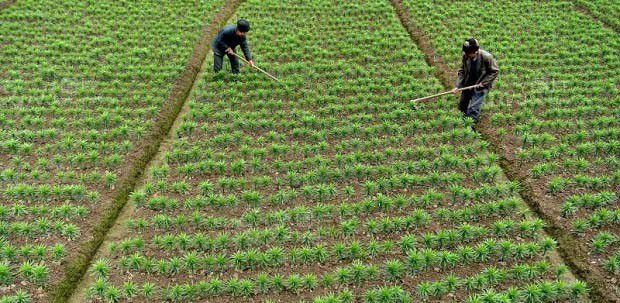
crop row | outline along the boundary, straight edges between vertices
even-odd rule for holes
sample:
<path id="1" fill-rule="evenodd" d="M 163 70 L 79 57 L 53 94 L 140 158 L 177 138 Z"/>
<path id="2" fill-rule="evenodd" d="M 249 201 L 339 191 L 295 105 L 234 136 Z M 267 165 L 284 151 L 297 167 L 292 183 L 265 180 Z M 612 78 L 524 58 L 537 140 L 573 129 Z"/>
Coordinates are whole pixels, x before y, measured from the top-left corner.
<path id="1" fill-rule="evenodd" d="M 483 262 L 493 258 L 505 261 L 529 259 L 540 254 L 545 254 L 554 247 L 543 243 L 527 243 L 520 249 L 509 242 L 505 245 L 489 241 L 474 248 L 463 248 L 463 253 L 454 253 L 430 250 L 410 251 L 405 260 L 389 259 L 380 265 L 370 264 L 355 261 L 349 265 L 324 274 L 320 277 L 310 274 L 302 276 L 295 274 L 287 276 L 261 274 L 251 279 L 240 279 L 234 278 L 222 281 L 218 278 L 193 284 L 174 286 L 163 292 L 162 297 L 165 298 L 181 288 L 181 292 L 170 298 L 171 301 L 187 300 L 226 295 L 238 297 L 249 297 L 257 294 L 284 291 L 295 293 L 314 290 L 320 285 L 325 288 L 334 286 L 362 285 L 369 282 L 381 281 L 396 282 L 415 276 L 422 272 L 438 267 L 443 269 Z M 473 277 L 467 282 L 460 282 L 452 276 L 445 277 L 448 282 L 430 283 L 420 283 L 417 287 L 418 294 L 424 299 L 428 298 L 431 289 L 438 288 L 433 295 L 440 296 L 455 291 L 460 287 L 471 290 L 484 289 L 495 283 L 499 283 L 503 280 L 514 279 L 526 280 L 535 278 L 550 270 L 551 266 L 545 262 L 540 262 L 534 265 L 517 265 L 511 270 L 498 270 L 491 267 L 478 276 L 483 281 L 477 281 Z M 109 270 L 105 260 L 99 260 L 92 270 L 101 277 L 90 289 L 90 294 L 105 300 L 110 287 L 106 281 Z M 158 263 L 153 268 L 152 274 L 156 274 L 160 265 L 167 275 L 176 269 L 167 263 Z M 176 270 L 188 265 L 179 261 Z M 566 272 L 564 268 L 555 273 L 561 276 Z M 147 261 L 141 259 L 135 266 Z M 445 284 L 452 285 L 445 288 Z M 513 254 L 520 251 L 522 254 Z"/>
<path id="2" fill-rule="evenodd" d="M 311 207 L 302 206 L 274 211 L 264 212 L 257 208 L 248 210 L 237 217 L 230 218 L 226 217 L 206 216 L 197 210 L 185 215 L 170 216 L 165 214 L 159 214 L 147 219 L 131 219 L 126 222 L 127 227 L 143 231 L 148 228 L 166 230 L 189 228 L 196 230 L 216 231 L 231 228 L 266 226 L 277 224 L 309 222 L 317 222 L 321 220 L 347 220 L 353 217 L 361 217 L 384 211 L 402 212 L 407 211 L 420 217 L 432 218 L 444 223 L 450 223 L 476 222 L 493 217 L 500 217 L 511 213 L 521 207 L 519 200 L 513 198 L 491 201 L 487 203 L 478 203 L 471 205 L 461 204 L 462 208 L 456 209 L 439 208 L 430 214 L 420 209 L 410 208 L 412 205 L 411 200 L 398 196 L 392 199 L 381 195 L 375 200 L 365 200 L 354 203 L 344 203 L 337 205 L 329 205 L 321 204 Z M 421 205 L 426 207 L 445 203 L 435 197 L 422 200 Z M 202 205 L 216 206 L 210 203 Z M 608 215 L 604 218 L 613 218 Z M 454 203 L 458 203 L 457 199 Z"/>
<path id="3" fill-rule="evenodd" d="M 139 253 L 121 257 L 118 262 L 123 269 L 128 272 L 140 272 L 155 275 L 172 276 L 178 274 L 224 272 L 232 270 L 258 270 L 279 267 L 285 264 L 289 266 L 335 263 L 339 260 L 355 260 L 371 258 L 381 258 L 393 253 L 394 243 L 390 241 L 379 242 L 370 242 L 366 248 L 355 241 L 347 244 L 338 243 L 331 247 L 325 247 L 321 245 L 314 247 L 295 248 L 288 250 L 284 250 L 278 247 L 273 247 L 264 252 L 254 250 L 240 251 L 230 255 L 223 254 L 215 255 L 204 255 L 193 252 L 188 252 L 181 257 L 159 258 L 150 258 Z M 477 246 L 458 246 L 455 253 L 447 251 L 435 251 L 432 247 L 442 248 L 442 246 L 429 244 L 417 245 L 411 237 L 404 237 L 395 245 L 405 252 L 419 246 L 423 253 L 423 257 L 421 268 L 436 266 L 443 268 L 454 267 L 458 264 L 471 261 L 482 262 L 487 260 L 494 254 L 494 250 L 501 250 L 501 260 L 521 259 L 527 256 L 535 255 L 541 250 L 546 251 L 555 247 L 554 241 L 549 238 L 544 239 L 541 244 L 521 243 L 513 243 L 509 241 L 502 241 L 497 244 L 489 241 Z M 101 263 L 92 267 L 95 273 L 101 272 Z M 100 262 L 106 263 L 104 258 Z M 470 241 L 461 241 L 465 243 Z"/>

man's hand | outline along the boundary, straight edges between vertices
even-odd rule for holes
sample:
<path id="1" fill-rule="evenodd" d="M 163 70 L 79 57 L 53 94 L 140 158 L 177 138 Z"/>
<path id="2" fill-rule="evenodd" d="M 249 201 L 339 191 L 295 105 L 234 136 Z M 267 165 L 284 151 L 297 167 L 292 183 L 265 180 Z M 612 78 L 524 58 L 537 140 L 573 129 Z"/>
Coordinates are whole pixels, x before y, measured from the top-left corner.
<path id="1" fill-rule="evenodd" d="M 451 92 L 454 94 L 457 94 L 458 92 L 458 88 L 454 87 L 456 88 L 453 88 Z"/>
<path id="2" fill-rule="evenodd" d="M 249 60 L 248 62 L 250 66 L 255 67 L 255 65 L 253 61 L 254 60 Z"/>
<path id="3" fill-rule="evenodd" d="M 234 53 L 232 49 L 230 47 L 226 49 L 225 52 L 226 53 L 229 55 L 232 55 Z"/>

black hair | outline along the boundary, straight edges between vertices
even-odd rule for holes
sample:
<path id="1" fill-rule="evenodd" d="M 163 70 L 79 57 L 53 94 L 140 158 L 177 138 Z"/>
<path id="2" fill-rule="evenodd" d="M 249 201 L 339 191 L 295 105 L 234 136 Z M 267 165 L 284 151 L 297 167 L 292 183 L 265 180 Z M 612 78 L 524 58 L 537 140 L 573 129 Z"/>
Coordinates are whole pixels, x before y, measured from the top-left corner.
<path id="1" fill-rule="evenodd" d="M 250 24 L 247 20 L 243 19 L 239 19 L 237 22 L 237 29 L 241 32 L 249 32 L 250 30 Z"/>
<path id="2" fill-rule="evenodd" d="M 462 49 L 466 54 L 470 54 L 475 52 L 479 50 L 479 46 L 478 41 L 474 38 L 467 38 L 463 44 Z"/>

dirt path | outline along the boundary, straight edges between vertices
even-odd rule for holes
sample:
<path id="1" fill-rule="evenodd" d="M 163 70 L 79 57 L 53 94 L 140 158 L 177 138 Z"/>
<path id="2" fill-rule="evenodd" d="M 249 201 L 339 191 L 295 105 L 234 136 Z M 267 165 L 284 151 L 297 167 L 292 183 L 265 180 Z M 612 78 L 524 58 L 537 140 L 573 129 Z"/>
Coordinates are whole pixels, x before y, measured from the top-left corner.
<path id="1" fill-rule="evenodd" d="M 114 200 L 101 218 L 91 239 L 82 246 L 77 257 L 71 260 L 67 266 L 65 277 L 59 284 L 52 287 L 51 296 L 51 302 L 84 302 L 76 298 L 76 294 L 84 293 L 84 289 L 77 288 L 82 286 L 91 262 L 102 246 L 105 239 L 115 235 L 113 227 L 127 216 L 131 214 L 132 208 L 125 210 L 129 195 L 139 184 L 145 171 L 157 157 L 163 142 L 168 137 L 188 98 L 207 55 L 210 51 L 210 43 L 219 29 L 231 16 L 243 0 L 232 0 L 226 2 L 210 23 L 205 27 L 184 70 L 176 81 L 166 102 L 162 109 L 155 119 L 154 126 L 150 133 L 140 142 L 136 146 L 135 152 L 131 154 L 127 162 L 126 169 L 119 178 L 119 185 L 114 196 Z"/>
<path id="2" fill-rule="evenodd" d="M 493 139 L 498 137 L 488 123 L 488 118 L 482 120 L 475 128 L 491 146 L 494 152 L 501 156 L 500 166 L 509 180 L 521 183 L 520 195 L 535 215 L 542 219 L 546 222 L 545 232 L 555 239 L 558 243 L 557 251 L 562 259 L 570 268 L 575 276 L 591 285 L 591 297 L 594 302 L 620 302 L 620 298 L 615 297 L 614 293 L 606 283 L 603 275 L 596 269 L 587 265 L 586 258 L 582 257 L 584 253 L 574 238 L 553 218 L 542 211 L 541 206 L 544 202 L 543 198 L 536 195 L 531 185 L 519 171 L 515 158 L 510 156 L 511 148 L 503 145 L 498 141 Z M 442 57 L 436 53 L 423 31 L 416 26 L 416 22 L 411 17 L 401 0 L 390 0 L 403 26 L 407 31 L 411 38 L 424 53 L 427 64 L 434 67 L 436 76 L 447 90 L 451 89 L 454 85 L 453 73 Z"/>

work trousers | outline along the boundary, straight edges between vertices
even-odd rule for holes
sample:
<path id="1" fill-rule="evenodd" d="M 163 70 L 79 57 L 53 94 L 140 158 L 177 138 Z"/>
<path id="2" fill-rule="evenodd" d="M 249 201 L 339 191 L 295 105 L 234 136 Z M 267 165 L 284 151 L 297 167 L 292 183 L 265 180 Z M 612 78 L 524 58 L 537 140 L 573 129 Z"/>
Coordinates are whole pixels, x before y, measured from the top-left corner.
<path id="1" fill-rule="evenodd" d="M 459 110 L 466 116 L 472 118 L 476 122 L 478 121 L 482 106 L 486 95 L 489 90 L 482 90 L 478 91 L 471 89 L 462 92 L 459 104 Z"/>
<path id="2" fill-rule="evenodd" d="M 226 54 L 216 49 L 214 49 L 214 61 L 213 68 L 215 72 L 219 72 L 222 69 L 223 65 L 223 58 L 225 54 L 228 58 L 230 62 L 231 70 L 233 74 L 238 74 L 239 72 L 239 62 L 237 57 L 233 55 Z"/>

